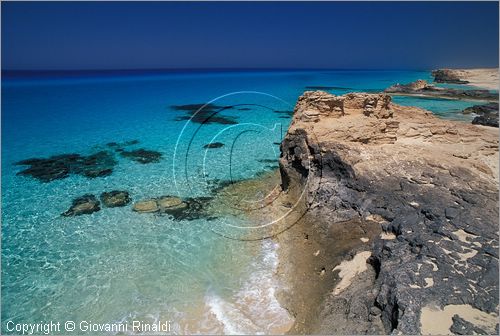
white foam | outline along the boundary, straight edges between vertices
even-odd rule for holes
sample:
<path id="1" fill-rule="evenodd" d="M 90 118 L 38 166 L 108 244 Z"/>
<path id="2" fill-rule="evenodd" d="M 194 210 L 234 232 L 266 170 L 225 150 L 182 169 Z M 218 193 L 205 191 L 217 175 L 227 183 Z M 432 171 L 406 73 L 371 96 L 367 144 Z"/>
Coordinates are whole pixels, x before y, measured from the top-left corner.
<path id="1" fill-rule="evenodd" d="M 211 311 L 224 326 L 224 333 L 229 334 L 281 334 L 287 331 L 292 324 L 293 320 L 285 309 L 281 307 L 275 296 L 275 289 L 278 285 L 275 274 L 278 265 L 277 244 L 269 240 L 264 240 L 262 248 L 262 253 L 261 257 L 250 265 L 251 274 L 240 290 L 231 299 L 224 299 L 210 291 L 206 298 L 206 303 L 209 307 Z"/>

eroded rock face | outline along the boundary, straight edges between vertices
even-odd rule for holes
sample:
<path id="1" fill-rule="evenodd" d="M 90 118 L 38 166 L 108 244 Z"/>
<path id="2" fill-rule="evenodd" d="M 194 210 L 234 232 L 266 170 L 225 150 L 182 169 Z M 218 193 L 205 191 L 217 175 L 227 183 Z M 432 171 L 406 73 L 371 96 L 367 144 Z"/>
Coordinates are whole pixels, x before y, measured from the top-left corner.
<path id="1" fill-rule="evenodd" d="M 126 205 L 130 203 L 131 199 L 128 192 L 127 191 L 123 191 L 113 190 L 115 191 L 107 192 L 103 192 L 100 196 L 100 198 L 102 202 L 105 207 L 121 207 Z"/>
<path id="2" fill-rule="evenodd" d="M 310 333 L 384 334 L 388 333 L 419 334 L 422 330 L 421 310 L 430 306 L 470 305 L 471 309 L 498 315 L 498 217 L 498 130 L 439 119 L 425 110 L 393 104 L 387 95 L 352 94 L 343 96 L 335 96 L 320 92 L 306 92 L 298 101 L 293 120 L 281 147 L 280 169 L 282 178 L 282 187 L 292 203 L 301 196 L 308 210 L 300 223 L 309 231 L 306 239 L 313 238 L 319 250 L 331 251 L 333 246 L 349 246 L 349 251 L 323 259 L 326 278 L 338 264 L 338 258 L 353 258 L 361 252 L 369 252 L 367 270 L 356 275 L 349 286 L 334 295 L 333 291 L 338 281 L 326 286 L 323 304 L 310 316 L 301 315 L 300 307 L 306 301 L 298 301 L 288 307 L 305 326 L 294 330 Z M 339 234 L 337 229 L 347 223 L 353 227 L 364 225 L 383 232 L 380 236 L 367 236 L 354 242 L 344 242 L 345 235 Z M 478 331 L 486 329 L 455 320 L 453 330 Z M 305 291 L 303 286 L 292 290 Z M 298 245 L 283 248 L 302 248 Z"/>
<path id="3" fill-rule="evenodd" d="M 90 214 L 96 212 L 100 210 L 100 204 L 98 199 L 94 195 L 90 194 L 86 194 L 73 200 L 72 202 L 72 206 L 65 212 L 61 215 L 66 217 L 73 216 L 77 216 L 85 214 Z"/>

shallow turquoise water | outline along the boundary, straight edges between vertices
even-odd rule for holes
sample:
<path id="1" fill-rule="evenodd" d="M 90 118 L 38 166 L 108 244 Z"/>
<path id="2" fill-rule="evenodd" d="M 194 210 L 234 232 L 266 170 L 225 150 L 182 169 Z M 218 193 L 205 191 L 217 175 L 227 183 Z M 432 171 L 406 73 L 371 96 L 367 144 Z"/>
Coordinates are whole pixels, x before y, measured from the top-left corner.
<path id="1" fill-rule="evenodd" d="M 279 156 L 279 147 L 274 143 L 280 141 L 290 122 L 289 115 L 273 111 L 290 111 L 299 95 L 309 86 L 332 86 L 329 92 L 340 94 L 352 91 L 379 91 L 397 82 L 404 83 L 420 79 L 430 79 L 429 72 L 401 71 L 303 71 L 285 72 L 199 73 L 46 79 L 10 79 L 2 82 L 2 332 L 6 333 L 6 322 L 29 323 L 42 321 L 91 320 L 98 323 L 138 319 L 149 321 L 171 320 L 174 333 L 240 333 L 271 332 L 270 325 L 278 326 L 288 318 L 273 297 L 276 280 L 272 277 L 276 261 L 275 246 L 269 241 L 250 243 L 226 239 L 214 233 L 213 228 L 224 222 L 243 223 L 246 219 L 233 217 L 176 221 L 169 217 L 133 213 L 130 206 L 102 210 L 94 214 L 68 218 L 60 216 L 70 205 L 73 198 L 86 194 L 121 189 L 129 191 L 134 201 L 164 195 L 187 197 L 208 195 L 215 182 L 250 178 L 277 166 L 271 162 Z M 46 183 L 15 174 L 24 168 L 13 164 L 19 160 L 68 153 L 90 154 L 106 147 L 107 142 L 122 142 L 135 139 L 140 141 L 131 148 L 144 148 L 162 152 L 161 162 L 144 165 L 117 156 L 118 164 L 111 176 L 91 179 L 76 175 Z M 239 123 L 232 125 L 211 124 L 203 125 L 174 119 L 186 115 L 171 106 L 212 102 L 217 105 L 237 107 L 221 111 L 221 115 L 234 118 Z M 459 112 L 474 103 L 444 100 L 397 97 L 395 102 L 426 108 L 445 118 L 471 121 Z M 202 147 L 209 142 L 223 142 L 225 147 L 207 150 Z"/>

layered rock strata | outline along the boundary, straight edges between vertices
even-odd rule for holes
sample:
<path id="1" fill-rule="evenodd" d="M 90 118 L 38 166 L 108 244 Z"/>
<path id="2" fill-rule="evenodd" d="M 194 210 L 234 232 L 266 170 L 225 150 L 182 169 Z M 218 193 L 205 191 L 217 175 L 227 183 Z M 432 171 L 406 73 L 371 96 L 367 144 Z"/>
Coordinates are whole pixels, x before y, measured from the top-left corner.
<path id="1" fill-rule="evenodd" d="M 297 320 L 290 333 L 357 334 L 403 333 L 407 334 L 455 332 L 498 333 L 498 225 L 498 129 L 484 127 L 439 119 L 423 109 L 394 105 L 389 95 L 360 93 L 337 96 L 318 91 L 304 93 L 298 100 L 291 125 L 281 145 L 280 167 L 283 204 L 294 205 L 295 212 L 303 212 L 302 216 L 276 238 L 280 244 L 281 263 L 278 272 L 290 284 L 278 294 L 280 299 Z"/>

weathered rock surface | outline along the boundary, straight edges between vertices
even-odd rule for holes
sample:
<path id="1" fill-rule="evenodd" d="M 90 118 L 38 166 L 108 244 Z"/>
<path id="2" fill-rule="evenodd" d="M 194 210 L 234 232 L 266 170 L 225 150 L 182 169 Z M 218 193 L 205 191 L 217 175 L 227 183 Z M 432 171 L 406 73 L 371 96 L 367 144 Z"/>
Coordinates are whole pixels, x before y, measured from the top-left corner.
<path id="1" fill-rule="evenodd" d="M 289 288 L 280 293 L 281 300 L 297 319 L 291 333 L 362 334 L 418 334 L 429 329 L 423 310 L 447 311 L 455 307 L 462 309 L 456 318 L 438 318 L 434 321 L 450 332 L 495 332 L 495 322 L 484 325 L 484 321 L 471 319 L 470 311 L 498 316 L 499 277 L 498 268 L 498 130 L 438 119 L 429 112 L 418 108 L 398 106 L 385 94 L 353 94 L 335 96 L 322 92 L 306 92 L 298 99 L 292 123 L 281 146 L 280 170 L 284 195 L 297 211 L 303 209 L 305 213 L 294 227 L 279 236 L 281 254 L 298 257 L 280 268 L 285 279 L 292 279 Z M 367 264 L 359 263 L 359 256 L 365 256 Z M 340 261 L 345 259 L 346 263 L 339 269 Z M 309 258 L 304 262 L 299 262 L 299 258 Z"/>
<path id="2" fill-rule="evenodd" d="M 86 194 L 73 200 L 72 205 L 67 211 L 61 215 L 67 217 L 72 216 L 76 216 L 86 214 L 90 214 L 96 212 L 100 210 L 100 204 L 98 199 L 94 195 L 90 194 Z"/>
<path id="3" fill-rule="evenodd" d="M 408 84 L 396 84 L 383 91 L 390 94 L 413 96 L 435 97 L 438 98 L 461 99 L 475 100 L 498 101 L 498 94 L 490 92 L 489 90 L 475 89 L 468 90 L 438 87 L 428 83 L 422 79 Z"/>
<path id="4" fill-rule="evenodd" d="M 126 205 L 130 203 L 131 199 L 128 192 L 127 191 L 123 191 L 113 190 L 115 191 L 107 192 L 103 192 L 100 196 L 100 198 L 102 202 L 105 207 L 121 207 Z"/>
<path id="5" fill-rule="evenodd" d="M 463 80 L 462 80 L 460 75 L 457 71 L 450 69 L 436 69 L 438 70 L 433 70 L 431 73 L 434 78 L 434 81 L 438 83 L 462 84 L 466 84 L 470 82 Z"/>

